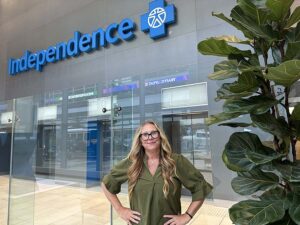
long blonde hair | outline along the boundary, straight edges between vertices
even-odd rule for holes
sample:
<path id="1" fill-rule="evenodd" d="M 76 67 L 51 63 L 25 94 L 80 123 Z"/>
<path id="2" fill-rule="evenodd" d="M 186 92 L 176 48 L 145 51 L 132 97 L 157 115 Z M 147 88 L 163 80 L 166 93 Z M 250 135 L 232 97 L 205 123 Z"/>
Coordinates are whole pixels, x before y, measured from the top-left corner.
<path id="1" fill-rule="evenodd" d="M 148 120 L 143 123 L 136 131 L 133 139 L 131 149 L 128 155 L 129 160 L 131 161 L 131 165 L 128 170 L 128 186 L 129 198 L 131 198 L 134 189 L 138 179 L 141 174 L 143 170 L 143 162 L 145 155 L 145 150 L 141 143 L 140 136 L 142 129 L 146 124 L 150 124 L 154 125 L 159 132 L 161 141 L 160 154 L 160 163 L 161 163 L 163 182 L 164 180 L 163 192 L 166 199 L 170 188 L 170 184 L 173 184 L 174 188 L 174 193 L 176 188 L 174 184 L 173 176 L 176 175 L 176 170 L 175 161 L 171 158 L 172 150 L 166 135 L 164 131 L 160 128 L 158 124 L 151 120 Z"/>

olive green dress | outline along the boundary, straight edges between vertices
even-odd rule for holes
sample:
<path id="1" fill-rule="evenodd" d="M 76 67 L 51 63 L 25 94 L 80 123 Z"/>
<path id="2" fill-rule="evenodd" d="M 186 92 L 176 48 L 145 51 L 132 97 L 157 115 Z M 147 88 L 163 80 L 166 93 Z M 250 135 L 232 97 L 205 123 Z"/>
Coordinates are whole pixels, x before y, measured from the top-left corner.
<path id="1" fill-rule="evenodd" d="M 203 199 L 211 192 L 212 186 L 206 182 L 201 173 L 182 155 L 173 153 L 171 157 L 175 160 L 176 166 L 177 177 L 174 176 L 175 186 L 176 184 L 175 194 L 173 185 L 170 185 L 170 190 L 167 200 L 164 196 L 163 191 L 163 179 L 161 173 L 161 166 L 158 167 L 153 177 L 148 168 L 146 159 L 144 159 L 144 166 L 143 171 L 135 186 L 132 197 L 130 200 L 130 208 L 141 213 L 141 220 L 139 225 L 163 225 L 170 218 L 164 218 L 163 215 L 176 215 L 181 214 L 181 205 L 180 201 L 182 185 L 191 191 L 192 197 L 192 201 L 201 200 Z M 113 167 L 110 173 L 103 178 L 103 182 L 110 193 L 116 194 L 119 193 L 121 188 L 121 184 L 128 180 L 127 173 L 130 163 L 129 159 L 126 158 Z"/>

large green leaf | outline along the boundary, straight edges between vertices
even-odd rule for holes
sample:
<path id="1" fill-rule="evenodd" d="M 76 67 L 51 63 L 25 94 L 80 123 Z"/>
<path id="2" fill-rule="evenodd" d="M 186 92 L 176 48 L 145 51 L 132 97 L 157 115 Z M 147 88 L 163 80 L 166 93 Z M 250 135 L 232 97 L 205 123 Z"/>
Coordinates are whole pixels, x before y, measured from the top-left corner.
<path id="1" fill-rule="evenodd" d="M 237 171 L 242 172 L 250 171 L 252 169 L 257 165 L 255 164 L 246 158 L 245 153 L 241 151 L 229 151 L 225 149 L 223 152 L 222 157 L 222 159 L 227 168 L 233 171 Z"/>
<path id="2" fill-rule="evenodd" d="M 258 88 L 259 82 L 251 72 L 244 72 L 238 76 L 238 81 L 235 82 L 231 84 L 228 84 L 228 87 L 227 87 L 230 92 L 237 93 L 241 93 L 246 91 L 251 92 L 256 92 Z"/>
<path id="3" fill-rule="evenodd" d="M 229 151 L 235 151 L 239 150 L 244 152 L 247 159 L 248 159 L 252 162 L 258 165 L 263 164 L 264 164 L 278 158 L 282 157 L 282 155 L 276 152 L 271 148 L 264 146 L 257 135 L 247 132 L 237 132 L 230 136 L 229 142 L 231 149 L 228 148 Z"/>
<path id="4" fill-rule="evenodd" d="M 269 13 L 269 11 L 265 8 L 260 8 L 258 7 L 250 1 L 248 0 L 238 0 L 238 4 L 244 13 L 246 15 L 256 22 L 256 24 L 261 25 L 265 24 L 267 19 L 268 19 Z"/>
<path id="5" fill-rule="evenodd" d="M 215 80 L 221 80 L 230 78 L 238 76 L 239 72 L 239 68 L 238 67 L 239 65 L 237 61 L 235 60 L 227 60 L 219 63 L 214 66 L 214 73 L 210 74 L 209 77 L 210 79 Z"/>
<path id="6" fill-rule="evenodd" d="M 286 34 L 286 36 L 285 37 L 288 42 L 295 42 L 300 41 L 300 23 L 298 23 L 296 27 L 291 27 Z"/>
<path id="7" fill-rule="evenodd" d="M 290 182 L 300 182 L 300 162 L 290 163 L 275 163 L 274 161 L 273 166 L 273 167 L 277 169 L 284 178 Z"/>
<path id="8" fill-rule="evenodd" d="M 289 207 L 291 203 L 288 197 L 287 198 L 287 194 L 285 190 L 285 189 L 282 188 L 278 186 L 276 188 L 272 189 L 269 190 L 263 193 L 259 198 L 264 201 L 283 201 L 284 203 L 284 207 L 286 211 Z"/>
<path id="9" fill-rule="evenodd" d="M 276 201 L 274 200 L 280 201 L 284 199 L 285 197 L 286 199 L 286 193 L 284 189 L 280 187 L 275 187 L 277 188 L 271 189 L 265 192 L 259 197 L 261 200 L 268 201 Z"/>
<path id="10" fill-rule="evenodd" d="M 257 164 L 257 165 L 262 164 L 268 163 L 269 162 L 275 159 L 277 159 L 283 156 L 282 154 L 276 153 L 272 148 L 272 152 L 270 148 L 264 146 L 259 149 L 255 151 L 253 151 L 253 149 L 246 151 L 246 157 L 251 161 Z M 267 150 L 267 149 L 269 149 L 268 153 Z M 262 158 L 263 157 L 265 158 Z"/>
<path id="11" fill-rule="evenodd" d="M 273 166 L 272 162 L 267 162 L 269 163 L 259 165 L 259 167 L 262 171 L 269 172 L 274 172 L 275 170 L 273 167 Z M 272 140 L 271 142 L 270 140 L 270 144 L 269 142 L 268 146 L 265 144 L 265 142 L 262 143 L 265 145 L 270 148 L 273 148 L 274 145 Z"/>
<path id="12" fill-rule="evenodd" d="M 242 201 L 232 206 L 229 210 L 230 217 L 234 224 L 245 225 L 263 225 L 268 224 L 272 222 L 275 222 L 283 218 L 285 214 L 284 203 L 279 201 L 263 201 L 245 200 L 247 201 Z"/>
<path id="13" fill-rule="evenodd" d="M 272 13 L 277 21 L 282 21 L 288 16 L 290 9 L 291 6 L 294 1 L 295 0 L 267 0 L 266 5 L 272 12 Z"/>
<path id="14" fill-rule="evenodd" d="M 263 172 L 259 169 L 254 169 L 248 172 L 239 172 L 237 177 L 234 178 L 231 183 L 233 190 L 237 193 L 241 195 L 250 195 L 258 191 L 266 190 L 269 189 L 274 188 L 278 186 L 279 180 L 278 176 L 273 173 L 265 172 Z"/>
<path id="15" fill-rule="evenodd" d="M 215 38 L 209 38 L 209 39 L 202 41 L 198 44 L 198 51 L 202 53 L 204 55 L 211 55 L 227 57 L 230 55 L 240 55 L 244 57 L 250 57 L 251 55 L 251 51 L 249 50 L 241 50 L 228 44 L 226 41 L 222 40 L 218 40 Z"/>
<path id="16" fill-rule="evenodd" d="M 289 213 L 294 222 L 297 222 L 295 223 L 300 224 L 300 195 L 296 193 L 295 192 L 292 203 L 289 210 Z"/>
<path id="17" fill-rule="evenodd" d="M 279 138 L 284 139 L 284 138 L 289 136 L 290 134 L 289 127 L 287 123 L 284 118 L 285 117 L 281 117 L 277 119 L 269 113 L 259 115 L 251 114 L 251 118 L 254 124 L 266 132 L 270 133 L 278 137 Z"/>
<path id="18" fill-rule="evenodd" d="M 271 43 L 272 41 L 276 39 L 277 35 L 275 31 L 273 31 L 271 27 L 267 25 L 261 25 L 256 22 L 252 17 L 250 17 L 244 13 L 240 6 L 237 6 L 233 8 L 230 15 L 233 19 L 244 27 L 254 35 L 252 36 L 255 36 L 263 38 L 267 40 Z"/>
<path id="19" fill-rule="evenodd" d="M 254 125 L 258 127 L 264 131 L 273 135 L 277 137 L 279 141 L 279 146 L 282 153 L 284 153 L 288 154 L 289 149 L 290 145 L 290 136 L 293 132 L 289 129 L 289 126 L 285 120 L 285 118 L 283 117 L 276 118 L 269 113 L 264 113 L 266 114 L 256 115 L 252 114 L 250 115 Z"/>
<path id="20" fill-rule="evenodd" d="M 213 11 L 212 15 L 218 18 L 223 20 L 229 24 L 233 26 L 237 29 L 241 31 L 245 36 L 246 37 L 250 39 L 254 39 L 252 38 L 256 37 L 243 26 L 235 21 L 228 18 L 222 13 L 214 13 Z"/>
<path id="21" fill-rule="evenodd" d="M 244 172 L 252 170 L 256 165 L 264 164 L 282 156 L 277 153 L 272 149 L 263 145 L 257 135 L 247 132 L 237 132 L 232 134 L 230 138 L 225 147 L 223 154 L 223 160 L 226 166 L 233 171 Z"/>
<path id="22" fill-rule="evenodd" d="M 216 100 L 225 99 L 234 99 L 252 95 L 258 90 L 258 86 L 259 84 L 257 80 L 253 74 L 249 72 L 245 72 L 238 76 L 238 81 L 237 81 L 233 83 L 227 83 L 223 84 L 221 88 L 217 91 L 217 96 Z"/>
<path id="23" fill-rule="evenodd" d="M 289 28 L 300 21 L 300 7 L 298 6 L 293 12 L 289 19 L 288 20 L 285 26 L 285 28 Z"/>
<path id="24" fill-rule="evenodd" d="M 246 91 L 239 93 L 233 93 L 228 90 L 229 88 L 229 84 L 223 84 L 221 88 L 217 90 L 217 97 L 214 99 L 217 101 L 224 99 L 239 99 L 243 97 L 247 97 L 248 96 L 253 95 L 253 92 Z"/>
<path id="25" fill-rule="evenodd" d="M 208 125 L 210 125 L 224 121 L 226 121 L 237 117 L 241 115 L 240 113 L 226 113 L 222 112 L 224 113 L 220 113 L 218 114 L 212 115 L 205 119 L 205 123 Z"/>
<path id="26" fill-rule="evenodd" d="M 268 224 L 270 225 L 297 225 L 291 218 L 288 213 L 286 213 L 283 219 L 280 220 L 273 223 Z"/>
<path id="27" fill-rule="evenodd" d="M 238 63 L 237 60 L 226 60 L 216 64 L 214 67 L 214 73 L 210 74 L 209 77 L 210 79 L 215 80 L 222 80 L 234 77 L 236 77 L 241 73 L 252 71 L 256 71 L 259 72 L 260 70 L 261 69 L 257 66 L 247 65 L 244 63 Z"/>
<path id="28" fill-rule="evenodd" d="M 249 145 L 241 139 L 243 139 L 243 133 L 235 133 L 233 134 L 232 134 L 229 140 L 225 146 L 225 148 L 223 152 L 222 158 L 226 166 L 231 170 L 235 171 L 246 172 L 252 170 L 256 165 L 256 164 L 250 161 L 246 156 L 245 152 Z"/>
<path id="29" fill-rule="evenodd" d="M 262 114 L 267 112 L 270 108 L 278 103 L 279 102 L 275 99 L 268 97 L 260 95 L 261 96 L 253 96 L 247 99 L 226 100 L 223 106 L 223 108 L 224 112 L 229 113 L 229 112 L 234 113 L 248 114 L 249 113 L 258 114 Z"/>
<path id="30" fill-rule="evenodd" d="M 289 60 L 291 61 L 287 61 L 276 67 L 273 67 L 268 69 L 268 73 L 265 75 L 267 79 L 272 80 L 277 84 L 282 85 L 288 87 L 292 85 L 294 83 L 299 79 L 300 79 L 300 60 Z"/>
<path id="31" fill-rule="evenodd" d="M 300 41 L 296 41 L 298 42 L 288 42 L 287 46 L 287 50 L 285 55 L 284 57 L 284 61 L 286 61 L 296 59 L 300 59 Z"/>

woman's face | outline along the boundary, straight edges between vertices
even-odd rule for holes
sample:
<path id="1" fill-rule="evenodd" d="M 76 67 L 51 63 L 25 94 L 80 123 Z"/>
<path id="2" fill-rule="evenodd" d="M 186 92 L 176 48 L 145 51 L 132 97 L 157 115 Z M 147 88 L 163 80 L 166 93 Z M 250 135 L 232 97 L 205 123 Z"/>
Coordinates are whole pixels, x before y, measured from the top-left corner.
<path id="1" fill-rule="evenodd" d="M 140 140 L 146 152 L 147 151 L 159 151 L 160 149 L 161 140 L 159 132 L 153 124 L 145 124 L 142 128 L 140 136 Z"/>

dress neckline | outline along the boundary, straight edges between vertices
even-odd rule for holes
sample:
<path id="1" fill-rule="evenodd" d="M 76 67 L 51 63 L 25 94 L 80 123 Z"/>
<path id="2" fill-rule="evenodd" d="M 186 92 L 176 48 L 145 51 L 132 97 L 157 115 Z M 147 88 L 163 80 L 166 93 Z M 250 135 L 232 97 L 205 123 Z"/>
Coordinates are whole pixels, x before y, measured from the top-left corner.
<path id="1" fill-rule="evenodd" d="M 161 164 L 159 163 L 153 175 L 152 173 L 151 173 L 149 168 L 148 165 L 147 160 L 147 156 L 145 156 L 143 162 L 144 160 L 144 166 L 145 166 L 147 171 L 151 177 L 152 178 L 154 178 L 160 170 L 161 166 Z"/>

